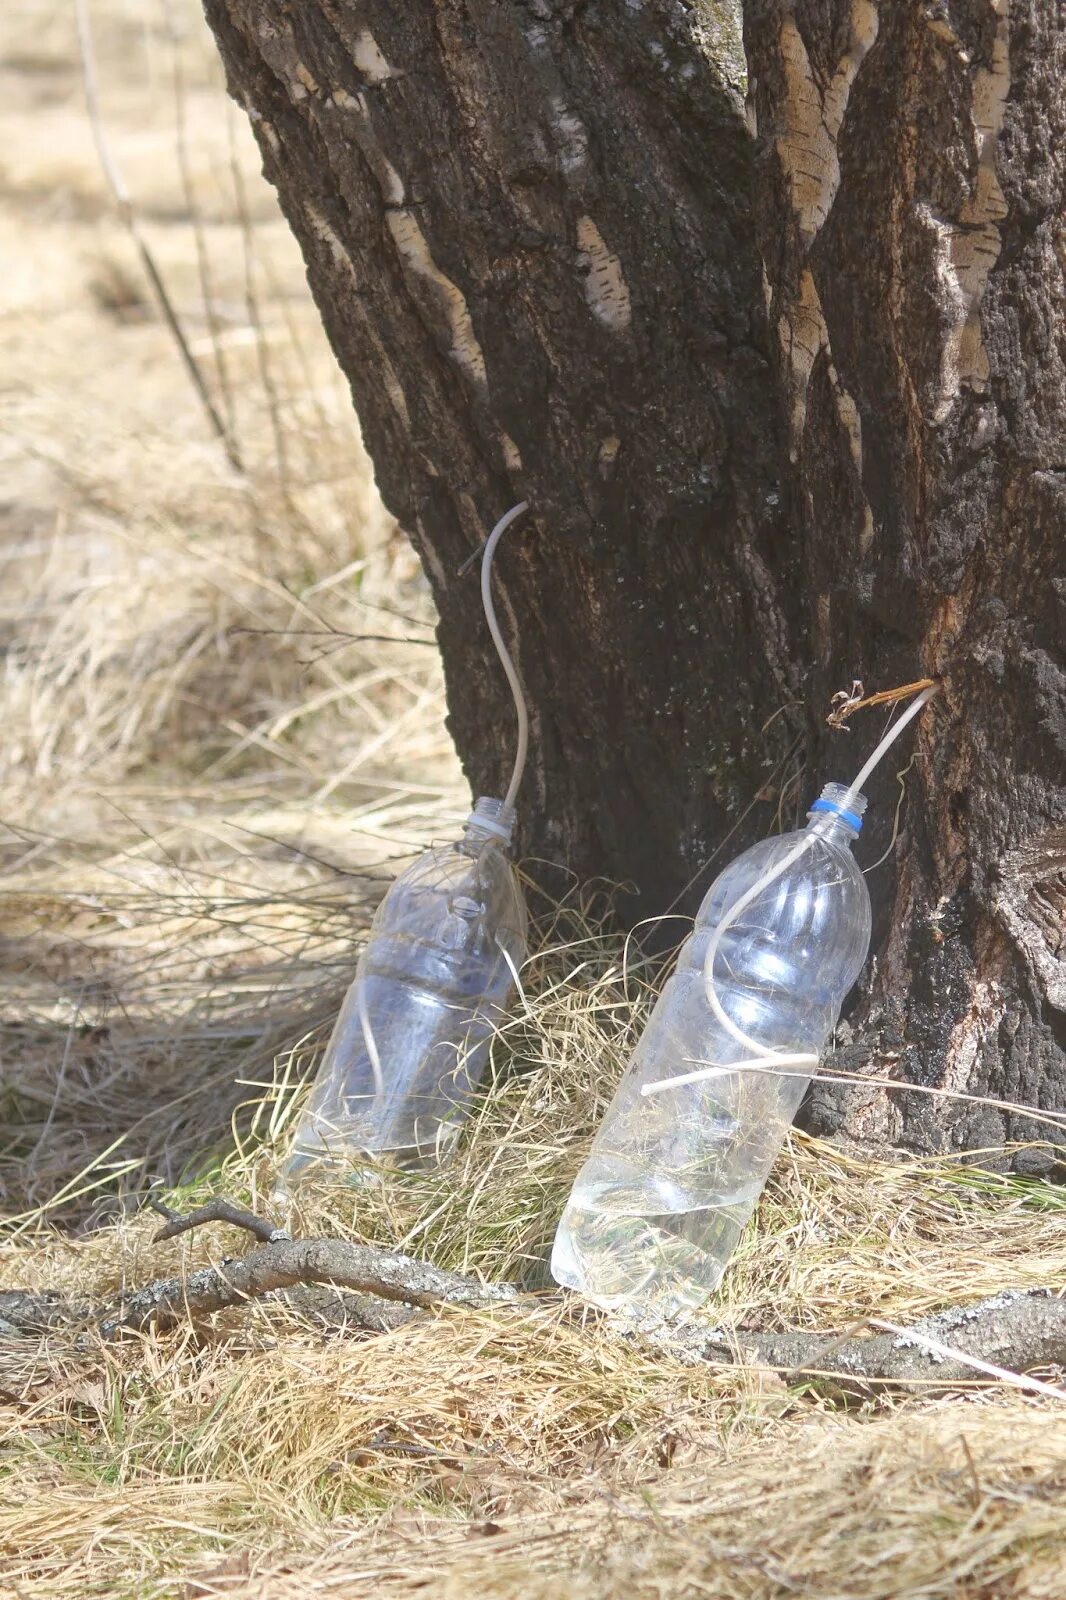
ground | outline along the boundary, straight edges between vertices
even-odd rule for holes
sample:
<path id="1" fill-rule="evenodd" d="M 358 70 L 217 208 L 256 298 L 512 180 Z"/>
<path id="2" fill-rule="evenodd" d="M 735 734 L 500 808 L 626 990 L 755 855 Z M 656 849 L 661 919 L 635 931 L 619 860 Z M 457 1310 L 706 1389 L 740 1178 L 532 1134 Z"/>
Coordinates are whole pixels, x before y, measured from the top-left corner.
<path id="1" fill-rule="evenodd" d="M 242 465 L 232 466 L 192 386 L 105 183 L 86 117 L 73 8 L 24 0 L 9 9 L 0 70 L 3 398 L 0 962 L 2 966 L 2 1284 L 94 1299 L 245 1247 L 221 1227 L 160 1246 L 142 1200 L 150 1185 L 181 1206 L 218 1192 L 266 1211 L 298 1088 L 312 1070 L 374 902 L 398 861 L 457 827 L 468 801 L 447 737 L 430 604 L 411 555 L 378 503 L 354 418 L 244 123 L 226 103 L 211 44 L 192 0 L 93 0 L 102 122 L 146 240 Z M 177 1331 L 109 1345 L 60 1337 L 0 1341 L 0 1593 L 24 1596 L 402 1595 L 609 1596 L 1059 1597 L 1066 1589 L 1066 1435 L 1060 1404 L 1003 1387 L 877 1391 L 845 1406 L 829 1384 L 739 1365 L 694 1367 L 567 1308 L 544 1277 L 552 1225 L 659 978 L 610 927 L 608 895 L 579 887 L 541 924 L 514 1017 L 495 1042 L 493 1079 L 449 1172 L 355 1191 L 342 1181 L 310 1191 L 293 1221 L 299 1229 L 388 1244 L 491 1278 L 519 1278 L 537 1298 L 497 1312 L 425 1314 L 394 1333 L 367 1337 L 338 1325 L 336 1303 L 264 1303 Z M 707 1320 L 724 1328 L 847 1328 L 873 1315 L 901 1322 L 1005 1288 L 1066 1282 L 1066 1199 L 1048 1184 L 983 1175 L 976 1158 L 939 1165 L 864 1160 L 795 1135 Z"/>

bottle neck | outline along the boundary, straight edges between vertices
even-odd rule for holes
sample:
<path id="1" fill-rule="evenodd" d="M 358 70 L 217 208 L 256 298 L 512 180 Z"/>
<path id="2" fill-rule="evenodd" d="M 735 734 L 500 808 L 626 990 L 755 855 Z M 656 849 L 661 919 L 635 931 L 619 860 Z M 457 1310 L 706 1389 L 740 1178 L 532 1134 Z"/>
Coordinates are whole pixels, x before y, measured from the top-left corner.
<path id="1" fill-rule="evenodd" d="M 859 834 L 867 804 L 865 796 L 841 784 L 831 783 L 826 785 L 808 813 L 808 828 L 821 836 L 852 844 Z"/>
<path id="2" fill-rule="evenodd" d="M 491 797 L 479 797 L 465 824 L 462 845 L 473 850 L 479 850 L 489 843 L 495 843 L 500 850 L 509 851 L 512 839 L 516 816 L 514 808 L 507 806 L 504 801 Z"/>
<path id="3" fill-rule="evenodd" d="M 846 821 L 839 815 L 809 812 L 808 817 L 807 830 L 822 838 L 833 841 L 853 845 L 859 834 L 859 830 Z"/>

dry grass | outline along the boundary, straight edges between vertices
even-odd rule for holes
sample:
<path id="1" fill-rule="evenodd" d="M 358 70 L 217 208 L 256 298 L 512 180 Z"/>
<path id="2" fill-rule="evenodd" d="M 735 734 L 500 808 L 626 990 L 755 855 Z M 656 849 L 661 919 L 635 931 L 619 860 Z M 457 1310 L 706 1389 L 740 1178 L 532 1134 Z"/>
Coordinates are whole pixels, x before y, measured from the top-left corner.
<path id="1" fill-rule="evenodd" d="M 174 102 L 174 50 L 162 0 L 93 0 L 104 113 L 148 237 L 247 465 L 235 475 L 208 429 L 112 210 L 85 131 L 70 7 L 26 1 L 10 9 L 0 73 L 1 174 L 5 368 L 3 452 L 0 908 L 3 1282 L 93 1298 L 242 1246 L 217 1228 L 157 1247 L 139 1203 L 153 1178 L 185 1205 L 215 1189 L 266 1210 L 298 1085 L 313 1068 L 370 907 L 399 859 L 453 828 L 466 799 L 446 737 L 430 606 L 410 555 L 384 516 L 292 243 L 261 180 L 246 129 L 225 111 L 218 71 L 193 0 L 173 0 L 184 100 Z M 885 1396 L 853 1413 L 757 1369 L 690 1369 L 601 1325 L 565 1321 L 549 1296 L 527 1310 L 426 1316 L 375 1340 L 340 1331 L 330 1295 L 265 1303 L 196 1330 L 102 1348 L 0 1342 L 0 1593 L 24 1596 L 365 1596 L 430 1589 L 442 1596 L 672 1596 L 1035 1599 L 1064 1593 L 1066 1425 L 1053 1404 L 1007 1393 Z M 304 1189 L 294 1221 L 303 1230 L 400 1244 L 444 1264 L 541 1287 L 553 1223 L 657 981 L 608 928 L 604 894 L 577 890 L 540 933 L 522 1004 L 494 1044 L 494 1075 L 447 1173 Z M 874 1165 L 794 1135 L 710 1317 L 749 1327 L 839 1327 L 873 1314 L 901 1321 L 1014 1284 L 1066 1285 L 1064 1196 L 1049 1185 L 991 1177 L 971 1161 Z"/>
<path id="2" fill-rule="evenodd" d="M 461 1524 L 428 1514 L 384 1518 L 374 1541 L 340 1532 L 335 1546 L 316 1555 L 302 1547 L 259 1555 L 233 1552 L 201 1570 L 186 1594 L 281 1600 L 323 1594 L 343 1600 L 427 1592 L 453 1600 L 472 1594 L 540 1600 L 603 1600 L 708 1595 L 727 1600 L 796 1595 L 898 1600 L 903 1596 L 966 1596 L 968 1600 L 1058 1600 L 1066 1584 L 1062 1500 L 1066 1485 L 1066 1441 L 1059 1421 L 1021 1406 L 960 1409 L 956 1405 L 856 1424 L 822 1416 L 766 1430 L 760 1443 L 745 1434 L 684 1453 L 701 1463 L 643 1475 L 620 1489 L 600 1481 L 595 1492 L 582 1485 L 561 1511 L 531 1511 L 511 1527 L 486 1519 Z"/>
<path id="3" fill-rule="evenodd" d="M 0 1570 L 29 1594 L 365 1595 L 438 1585 L 441 1593 L 782 1596 L 795 1592 L 855 1597 L 1047 1595 L 1063 1572 L 1066 1429 L 1055 1405 L 961 1391 L 951 1402 L 887 1393 L 855 1414 L 839 1413 L 812 1387 L 755 1368 L 690 1367 L 603 1324 L 564 1319 L 555 1297 L 490 1313 L 425 1315 L 392 1334 L 366 1338 L 338 1327 L 339 1305 L 326 1293 L 309 1304 L 270 1301 L 214 1318 L 209 1328 L 103 1348 L 9 1343 L 0 1388 L 10 1396 L 5 1451 L 27 1501 L 0 1530 Z M 550 1229 L 650 991 L 646 972 L 621 974 L 622 947 L 575 906 L 570 932 L 526 971 L 528 1003 L 495 1042 L 497 1072 L 447 1174 L 384 1176 L 378 1186 L 353 1188 L 342 1176 L 300 1193 L 299 1229 L 404 1245 L 441 1263 L 540 1284 Z M 866 1164 L 794 1134 L 708 1320 L 728 1325 L 842 1327 L 872 1313 L 903 1320 L 1016 1283 L 1066 1283 L 1066 1197 L 1044 1185 L 993 1176 L 965 1163 Z M 158 1221 L 140 1214 L 76 1236 L 38 1224 L 0 1249 L 6 1281 L 92 1299 L 244 1246 L 216 1228 L 161 1246 L 150 1241 Z M 289 1096 L 284 1053 L 246 1142 L 174 1198 L 187 1205 L 213 1187 L 268 1211 Z"/>
<path id="4" fill-rule="evenodd" d="M 0 955 L 9 999 L 0 1028 L 5 1141 L 0 1174 L 9 1212 L 53 1201 L 77 1171 L 104 1154 L 135 1188 L 149 1175 L 172 1181 L 224 1138 L 244 1079 L 267 1076 L 278 1045 L 322 1021 L 390 860 L 450 826 L 464 799 L 442 724 L 442 689 L 429 605 L 414 561 L 378 503 L 345 390 L 318 324 L 295 246 L 262 179 L 247 127 L 228 112 L 218 65 L 194 0 L 171 4 L 177 51 L 162 3 L 93 3 L 101 99 L 110 137 L 185 328 L 231 421 L 247 470 L 236 475 L 212 435 L 111 204 L 86 132 L 72 9 L 39 3 L 8 14 L 0 121 L 9 158 L 0 175 L 5 274 L 4 506 L 0 509 L 0 636 L 5 644 L 0 761 Z M 181 62 L 183 146 L 173 72 Z"/>

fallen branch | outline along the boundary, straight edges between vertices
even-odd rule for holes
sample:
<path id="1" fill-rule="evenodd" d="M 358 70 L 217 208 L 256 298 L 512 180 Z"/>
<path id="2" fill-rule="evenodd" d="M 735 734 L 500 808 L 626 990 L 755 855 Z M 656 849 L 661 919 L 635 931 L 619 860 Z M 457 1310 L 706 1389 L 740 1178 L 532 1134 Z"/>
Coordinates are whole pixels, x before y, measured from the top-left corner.
<path id="1" fill-rule="evenodd" d="M 283 1229 L 218 1197 L 185 1216 L 153 1200 L 148 1203 L 168 1219 L 155 1238 L 166 1241 L 213 1221 L 245 1229 L 262 1242 L 246 1256 L 150 1283 L 103 1311 L 65 1304 L 57 1296 L 18 1291 L 0 1294 L 0 1336 L 38 1334 L 74 1324 L 92 1327 L 106 1340 L 151 1329 L 162 1332 L 187 1320 L 301 1286 L 323 1286 L 340 1291 L 341 1322 L 374 1332 L 402 1326 L 407 1312 L 444 1305 L 481 1309 L 506 1303 L 533 1307 L 544 1302 L 508 1283 L 490 1283 L 439 1268 L 399 1252 L 332 1239 L 293 1240 Z M 815 1376 L 846 1392 L 869 1392 L 870 1385 L 919 1384 L 943 1389 L 984 1377 L 1066 1400 L 1066 1390 L 1024 1374 L 1031 1369 L 1066 1369 L 1066 1301 L 1045 1289 L 1007 1290 L 973 1305 L 944 1311 L 905 1329 L 869 1318 L 841 1333 L 802 1332 L 770 1333 L 622 1320 L 619 1330 L 689 1364 L 754 1362 L 782 1373 L 789 1382 Z"/>
<path id="2" fill-rule="evenodd" d="M 444 1270 L 397 1252 L 330 1239 L 282 1240 L 266 1244 L 239 1260 L 194 1270 L 187 1276 L 155 1281 L 126 1298 L 117 1312 L 98 1319 L 99 1332 L 107 1339 L 148 1328 L 167 1329 L 193 1315 L 205 1315 L 300 1284 L 330 1285 L 417 1307 L 445 1304 L 469 1307 L 483 1307 L 516 1299 L 515 1287 L 503 1284 L 484 1284 L 473 1278 Z"/>
<path id="3" fill-rule="evenodd" d="M 20 1338 L 43 1335 L 52 1331 L 91 1320 L 92 1312 L 90 1308 L 76 1305 L 63 1299 L 57 1292 L 12 1289 L 0 1291 L 0 1339 Z"/>
<path id="4" fill-rule="evenodd" d="M 909 1328 L 888 1328 L 868 1335 L 806 1333 L 755 1334 L 739 1331 L 726 1338 L 720 1331 L 693 1336 L 680 1329 L 656 1341 L 692 1360 L 733 1362 L 746 1355 L 794 1380 L 807 1375 L 831 1376 L 839 1388 L 862 1389 L 864 1382 L 949 1387 L 984 1376 L 1066 1400 L 1066 1389 L 1023 1376 L 1029 1369 L 1066 1369 L 1066 1301 L 1045 1290 L 1007 1290 L 969 1306 L 953 1308 L 924 1319 Z M 863 1325 L 875 1329 L 887 1327 L 873 1317 Z"/>

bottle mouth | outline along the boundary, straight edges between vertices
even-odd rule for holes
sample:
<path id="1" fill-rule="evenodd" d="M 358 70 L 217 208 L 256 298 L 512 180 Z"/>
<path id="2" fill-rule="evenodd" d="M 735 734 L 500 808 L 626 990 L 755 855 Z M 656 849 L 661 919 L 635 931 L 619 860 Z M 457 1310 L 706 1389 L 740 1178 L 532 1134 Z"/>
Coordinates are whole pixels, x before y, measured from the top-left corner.
<path id="1" fill-rule="evenodd" d="M 477 799 L 473 810 L 467 820 L 466 827 L 488 834 L 507 844 L 511 843 L 516 817 L 516 810 L 500 799 L 482 796 Z"/>
<path id="2" fill-rule="evenodd" d="M 824 814 L 835 815 L 858 834 L 861 830 L 867 805 L 866 796 L 842 784 L 830 783 L 825 785 L 820 796 L 811 806 L 808 815 Z"/>

